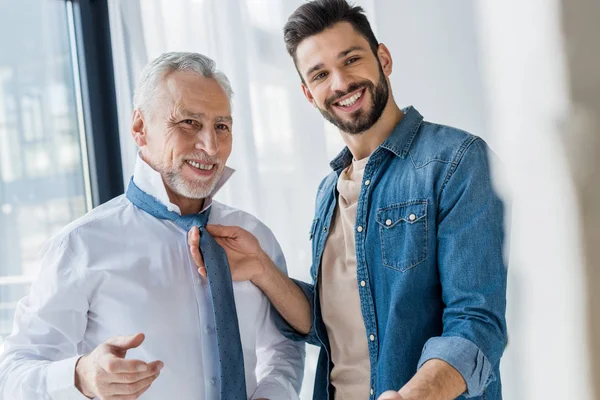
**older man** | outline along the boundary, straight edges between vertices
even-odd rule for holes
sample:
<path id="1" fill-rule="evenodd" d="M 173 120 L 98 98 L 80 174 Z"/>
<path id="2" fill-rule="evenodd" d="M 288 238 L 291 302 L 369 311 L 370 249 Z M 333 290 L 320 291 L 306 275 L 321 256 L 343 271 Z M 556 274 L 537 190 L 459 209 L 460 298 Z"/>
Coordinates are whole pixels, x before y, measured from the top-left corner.
<path id="1" fill-rule="evenodd" d="M 42 258 L 40 276 L 17 308 L 13 334 L 5 340 L 5 352 L 0 359 L 0 399 L 136 399 L 142 396 L 148 399 L 244 399 L 249 398 L 296 399 L 301 383 L 305 348 L 283 337 L 273 323 L 268 300 L 258 288 L 249 282 L 232 282 L 225 252 L 207 233 L 198 249 L 207 261 L 203 275 L 199 274 L 189 255 L 185 233 L 192 226 L 204 227 L 207 222 L 244 227 L 257 237 L 264 251 L 283 272 L 287 269 L 281 250 L 271 231 L 253 216 L 214 201 L 212 197 L 233 173 L 226 165 L 232 146 L 231 88 L 226 77 L 215 69 L 214 62 L 205 56 L 192 53 L 167 53 L 146 66 L 137 89 L 131 132 L 140 151 L 127 193 L 97 208 L 65 228 L 47 244 Z"/>

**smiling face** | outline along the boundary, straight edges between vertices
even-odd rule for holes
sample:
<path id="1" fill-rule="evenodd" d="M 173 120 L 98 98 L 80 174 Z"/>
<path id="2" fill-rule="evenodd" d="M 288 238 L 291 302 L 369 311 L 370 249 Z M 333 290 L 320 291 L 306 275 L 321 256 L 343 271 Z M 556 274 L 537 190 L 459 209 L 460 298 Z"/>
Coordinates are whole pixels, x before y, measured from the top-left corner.
<path id="1" fill-rule="evenodd" d="M 152 104 L 152 112 L 146 117 L 139 109 L 134 112 L 132 129 L 135 141 L 141 149 L 142 158 L 154 169 L 160 173 L 171 198 L 179 196 L 189 199 L 202 199 L 208 197 L 215 187 L 222 175 L 232 148 L 232 123 L 230 103 L 222 86 L 214 78 L 206 78 L 194 72 L 176 71 L 169 74 L 162 80 Z"/>
<path id="2" fill-rule="evenodd" d="M 329 121 L 338 127 L 341 131 L 352 134 L 361 133 L 371 128 L 380 118 L 390 99 L 389 83 L 387 77 L 391 72 L 391 58 L 385 46 L 380 45 L 376 56 L 372 51 L 366 38 L 355 30 L 350 23 L 340 22 L 322 32 L 304 39 L 297 47 L 296 56 L 296 65 L 303 80 L 302 88 L 306 97 L 321 113 Z M 381 65 L 386 65 L 386 71 Z"/>

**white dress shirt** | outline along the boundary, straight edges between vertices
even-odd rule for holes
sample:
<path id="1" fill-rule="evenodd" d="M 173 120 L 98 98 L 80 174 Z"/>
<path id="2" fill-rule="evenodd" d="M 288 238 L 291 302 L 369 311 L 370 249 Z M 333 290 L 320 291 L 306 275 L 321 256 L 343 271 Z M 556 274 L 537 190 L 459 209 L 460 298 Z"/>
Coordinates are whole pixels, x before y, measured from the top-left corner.
<path id="1" fill-rule="evenodd" d="M 219 399 L 219 378 L 217 345 L 207 280 L 198 274 L 187 245 L 187 233 L 172 222 L 155 218 L 135 206 L 122 194 L 70 224 L 47 243 L 42 253 L 40 273 L 28 296 L 21 300 L 16 310 L 13 333 L 5 341 L 5 352 L 0 357 L 0 400 L 48 400 L 87 399 L 74 387 L 74 371 L 77 360 L 111 337 L 144 333 L 146 338 L 140 347 L 129 351 L 126 357 L 148 361 L 160 360 L 165 363 L 161 375 L 140 399 L 207 400 Z M 272 321 L 269 301 L 259 289 L 250 282 L 234 282 L 233 286 L 243 351 L 247 393 L 250 398 L 297 399 L 303 375 L 304 345 L 289 341 L 281 335 Z M 208 223 L 240 226 L 256 236 L 264 250 L 281 270 L 286 272 L 285 260 L 279 245 L 271 231 L 255 217 L 209 199 L 206 206 L 212 208 Z M 170 202 L 160 174 L 138 157 L 133 180 L 142 190 L 156 198 L 171 210 L 180 213 L 179 208 Z M 228 179 L 232 171 L 227 169 L 216 190 Z"/>

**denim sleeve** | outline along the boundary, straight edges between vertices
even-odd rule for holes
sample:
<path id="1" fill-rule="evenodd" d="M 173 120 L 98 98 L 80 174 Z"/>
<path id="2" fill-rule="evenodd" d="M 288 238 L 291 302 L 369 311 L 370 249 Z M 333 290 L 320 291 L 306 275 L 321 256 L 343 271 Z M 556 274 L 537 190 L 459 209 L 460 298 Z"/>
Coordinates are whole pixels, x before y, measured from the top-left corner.
<path id="1" fill-rule="evenodd" d="M 314 322 L 314 318 L 312 318 L 311 330 L 308 334 L 304 335 L 298 332 L 292 327 L 287 322 L 279 313 L 272 305 L 273 314 L 273 318 L 276 326 L 285 337 L 294 341 L 302 341 L 319 347 L 321 344 L 316 335 L 316 328 Z M 296 285 L 298 285 L 308 299 L 311 311 L 311 316 L 314 316 L 314 292 L 315 288 L 314 285 L 294 279 L 292 279 Z"/>
<path id="2" fill-rule="evenodd" d="M 504 217 L 503 204 L 494 191 L 491 180 L 487 146 L 481 139 L 475 138 L 466 142 L 458 153 L 456 162 L 452 163 L 442 188 L 439 201 L 437 241 L 438 249 L 438 265 L 442 289 L 442 298 L 446 306 L 443 313 L 443 332 L 441 337 L 433 337 L 424 345 L 419 367 L 430 359 L 440 359 L 447 362 L 460 372 L 467 385 L 466 397 L 480 396 L 489 383 L 496 379 L 493 371 L 499 363 L 507 341 L 505 314 L 507 272 L 503 258 L 504 228 Z"/>

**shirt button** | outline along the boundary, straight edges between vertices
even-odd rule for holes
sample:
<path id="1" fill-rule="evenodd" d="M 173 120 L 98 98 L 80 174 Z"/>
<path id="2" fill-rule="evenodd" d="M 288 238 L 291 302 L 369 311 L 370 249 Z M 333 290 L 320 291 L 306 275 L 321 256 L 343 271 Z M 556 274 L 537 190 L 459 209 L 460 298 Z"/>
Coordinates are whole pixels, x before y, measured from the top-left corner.
<path id="1" fill-rule="evenodd" d="M 357 230 L 359 233 L 363 231 L 363 227 L 362 226 L 358 226 L 357 229 Z"/>
<path id="2" fill-rule="evenodd" d="M 416 219 L 416 215 L 414 214 L 410 214 L 409 216 L 409 220 L 412 221 L 414 221 Z"/>
<path id="3" fill-rule="evenodd" d="M 204 329 L 205 333 L 211 333 L 212 331 L 212 327 L 210 326 L 206 326 Z"/>
<path id="4" fill-rule="evenodd" d="M 327 228 L 328 230 L 327 226 L 324 226 L 323 228 L 323 232 L 327 232 Z"/>
<path id="5" fill-rule="evenodd" d="M 370 180 L 366 180 L 364 184 L 367 186 L 369 186 L 370 182 Z"/>
<path id="6" fill-rule="evenodd" d="M 367 286 L 366 285 L 366 283 L 364 280 L 360 282 L 360 286 L 363 287 Z"/>
<path id="7" fill-rule="evenodd" d="M 374 394 L 374 390 L 372 387 L 370 390 L 370 394 L 373 395 Z"/>
<path id="8" fill-rule="evenodd" d="M 374 341 L 375 339 L 375 337 L 372 333 L 369 337 L 370 341 Z"/>
<path id="9" fill-rule="evenodd" d="M 389 226 L 393 223 L 392 222 L 391 219 L 387 219 L 385 222 L 386 225 Z"/>
<path id="10" fill-rule="evenodd" d="M 217 380 L 216 378 L 212 378 L 210 381 L 210 382 L 212 385 L 216 385 Z"/>

